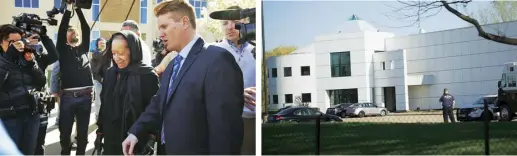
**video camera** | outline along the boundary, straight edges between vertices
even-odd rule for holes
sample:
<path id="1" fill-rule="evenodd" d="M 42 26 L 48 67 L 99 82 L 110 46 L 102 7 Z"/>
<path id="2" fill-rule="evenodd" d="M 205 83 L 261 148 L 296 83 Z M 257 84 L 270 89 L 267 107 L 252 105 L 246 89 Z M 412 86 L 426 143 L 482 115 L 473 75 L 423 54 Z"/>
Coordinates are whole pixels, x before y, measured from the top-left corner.
<path id="1" fill-rule="evenodd" d="M 155 52 L 160 53 L 163 51 L 164 47 L 164 45 L 163 40 L 162 40 L 158 38 L 154 40 L 153 41 L 153 48 Z"/>
<path id="2" fill-rule="evenodd" d="M 255 46 L 256 34 L 255 35 L 256 29 L 256 8 L 247 8 L 249 9 L 244 9 L 240 10 L 232 9 L 217 11 L 213 12 L 209 15 L 211 19 L 222 20 L 238 20 L 246 18 L 250 17 L 249 18 L 249 23 L 244 23 L 236 24 L 234 29 L 238 29 L 240 33 L 240 38 L 239 43 L 241 44 L 247 42 L 248 42 Z"/>
<path id="3" fill-rule="evenodd" d="M 39 113 L 50 113 L 51 110 L 55 108 L 55 104 L 57 100 L 57 98 L 53 95 L 46 91 L 41 92 L 43 91 L 30 90 L 29 93 L 29 94 L 33 96 L 36 102 L 36 105 L 33 110 Z"/>
<path id="4" fill-rule="evenodd" d="M 23 13 L 17 16 L 13 16 L 13 25 L 18 27 L 22 29 L 25 35 L 24 38 L 25 38 L 29 37 L 33 35 L 33 33 L 40 34 L 44 28 L 43 23 L 48 23 L 48 25 L 55 26 L 57 25 L 57 20 L 52 17 L 48 16 L 50 17 L 47 19 L 43 19 L 39 16 L 35 14 Z"/>

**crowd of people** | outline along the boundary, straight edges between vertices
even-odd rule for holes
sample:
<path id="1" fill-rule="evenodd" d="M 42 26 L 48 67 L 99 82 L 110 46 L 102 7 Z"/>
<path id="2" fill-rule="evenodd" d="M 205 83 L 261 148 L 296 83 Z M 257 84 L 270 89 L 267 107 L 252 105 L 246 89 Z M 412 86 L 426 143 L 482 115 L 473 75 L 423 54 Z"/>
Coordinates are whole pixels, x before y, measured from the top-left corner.
<path id="1" fill-rule="evenodd" d="M 256 62 L 253 54 L 254 46 L 246 42 L 241 45 L 239 32 L 234 26 L 246 20 L 220 20 L 226 38 L 215 44 L 208 43 L 196 33 L 195 11 L 192 5 L 183 0 L 172 0 L 159 3 L 154 9 L 154 14 L 157 18 L 159 37 L 163 42 L 163 50 L 157 52 L 153 60 L 152 49 L 141 39 L 138 24 L 131 20 L 123 22 L 120 30 L 109 37 L 96 39 L 94 49 L 90 50 L 90 28 L 80 8 L 75 8 L 71 5 L 66 8 L 59 27 L 56 44 L 47 36 L 45 26 L 40 33 L 27 37 L 23 30 L 11 24 L 0 25 L 0 36 L 2 40 L 0 52 L 0 122 L 19 152 L 26 155 L 45 155 L 44 143 L 49 112 L 37 111 L 41 100 L 32 94 L 32 90 L 44 92 L 47 88 L 52 95 L 57 98 L 59 116 L 56 120 L 60 134 L 61 155 L 71 155 L 72 146 L 76 146 L 76 155 L 85 155 L 87 143 L 94 141 L 96 151 L 101 151 L 105 155 L 193 154 L 198 155 L 218 154 L 225 155 L 255 155 L 255 84 Z M 95 112 L 97 140 L 87 140 L 91 112 Z M 73 11 L 79 19 L 81 33 L 76 27 L 68 25 Z M 48 66 L 52 69 L 48 85 L 45 72 Z M 236 5 L 227 9 L 242 9 Z M 17 152 L 4 152 L 10 155 Z M 77 136 L 71 136 L 74 130 Z M 154 149 L 155 142 L 158 148 Z"/>

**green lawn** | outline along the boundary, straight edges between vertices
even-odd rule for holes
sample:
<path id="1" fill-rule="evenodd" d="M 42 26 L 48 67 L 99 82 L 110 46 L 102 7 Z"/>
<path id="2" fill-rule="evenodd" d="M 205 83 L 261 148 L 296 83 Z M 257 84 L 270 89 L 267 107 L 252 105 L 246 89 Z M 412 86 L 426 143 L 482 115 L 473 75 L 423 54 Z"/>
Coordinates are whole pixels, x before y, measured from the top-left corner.
<path id="1" fill-rule="evenodd" d="M 320 154 L 325 155 L 409 155 L 435 155 L 439 154 L 454 155 L 480 155 L 484 154 L 484 141 L 483 122 L 476 123 L 438 124 L 406 123 L 327 123 L 321 125 L 321 147 Z M 263 124 L 262 137 L 262 150 L 264 155 L 308 155 L 315 154 L 316 149 L 315 126 L 314 122 L 304 124 Z M 513 122 L 495 122 L 490 124 L 490 154 L 495 155 L 517 155 L 517 123 Z"/>

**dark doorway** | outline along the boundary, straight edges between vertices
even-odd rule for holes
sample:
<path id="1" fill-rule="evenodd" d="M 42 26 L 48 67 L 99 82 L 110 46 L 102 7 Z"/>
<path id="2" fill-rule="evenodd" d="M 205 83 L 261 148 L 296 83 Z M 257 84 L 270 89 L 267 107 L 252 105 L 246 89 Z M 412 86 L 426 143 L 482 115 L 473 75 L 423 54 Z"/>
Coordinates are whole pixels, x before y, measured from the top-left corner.
<path id="1" fill-rule="evenodd" d="M 396 110 L 396 100 L 395 87 L 385 87 L 383 88 L 384 92 L 384 96 L 385 106 L 390 112 L 395 112 Z"/>

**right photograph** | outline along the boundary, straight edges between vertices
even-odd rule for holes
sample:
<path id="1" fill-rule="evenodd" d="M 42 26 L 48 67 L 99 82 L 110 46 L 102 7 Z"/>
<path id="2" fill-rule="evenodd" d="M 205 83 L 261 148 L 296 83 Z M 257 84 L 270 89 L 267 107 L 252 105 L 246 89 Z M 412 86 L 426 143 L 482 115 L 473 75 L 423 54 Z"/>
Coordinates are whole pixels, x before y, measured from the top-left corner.
<path id="1" fill-rule="evenodd" d="M 517 123 L 515 119 L 517 108 L 517 1 L 488 1 L 451 0 L 445 1 L 262 1 L 264 58 L 262 70 L 262 155 L 268 155 L 517 155 Z"/>

